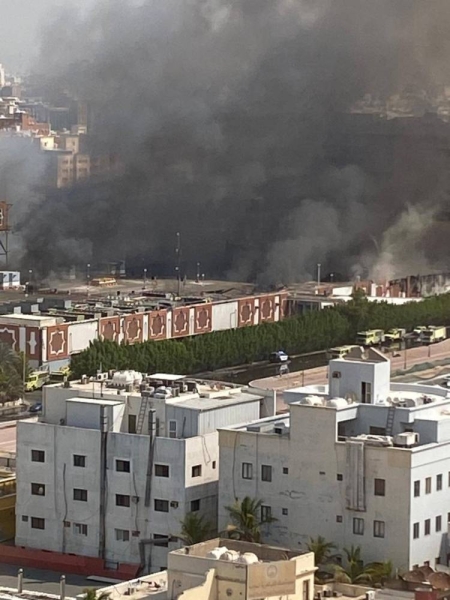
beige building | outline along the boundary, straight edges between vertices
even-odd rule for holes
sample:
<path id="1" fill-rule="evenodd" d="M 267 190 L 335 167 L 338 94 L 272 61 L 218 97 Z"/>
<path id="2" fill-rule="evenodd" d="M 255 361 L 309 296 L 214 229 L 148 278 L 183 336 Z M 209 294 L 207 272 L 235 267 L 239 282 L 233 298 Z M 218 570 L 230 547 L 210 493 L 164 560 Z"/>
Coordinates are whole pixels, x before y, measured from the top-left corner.
<path id="1" fill-rule="evenodd" d="M 270 546 L 225 539 L 215 539 L 169 552 L 167 571 L 100 590 L 109 594 L 111 600 L 120 600 L 123 595 L 142 600 L 150 597 L 162 600 L 220 600 L 224 598 L 231 600 L 261 600 L 275 597 L 279 600 L 312 600 L 314 596 L 314 580 L 315 566 L 313 553 L 306 553 Z"/>

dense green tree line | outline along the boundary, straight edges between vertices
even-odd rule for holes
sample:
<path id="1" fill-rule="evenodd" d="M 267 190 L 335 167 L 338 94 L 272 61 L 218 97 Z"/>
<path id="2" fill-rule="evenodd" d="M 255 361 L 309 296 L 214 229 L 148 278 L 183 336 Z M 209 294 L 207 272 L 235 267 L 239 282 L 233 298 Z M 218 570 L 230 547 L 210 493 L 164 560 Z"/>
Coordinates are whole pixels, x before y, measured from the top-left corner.
<path id="1" fill-rule="evenodd" d="M 79 377 L 83 374 L 93 375 L 101 366 L 102 370 L 131 368 L 143 372 L 175 372 L 187 374 L 227 367 L 267 359 L 269 354 L 275 350 L 282 349 L 291 355 L 323 350 L 335 346 L 354 343 L 357 331 L 378 328 L 386 330 L 395 327 L 404 327 L 411 329 L 418 325 L 450 325 L 450 293 L 421 301 L 397 306 L 386 303 L 373 303 L 358 295 L 351 302 L 334 307 L 289 318 L 281 322 L 211 333 L 177 340 L 151 341 L 133 345 L 119 344 L 108 341 L 94 341 L 89 348 L 72 358 L 71 370 L 74 376 Z"/>

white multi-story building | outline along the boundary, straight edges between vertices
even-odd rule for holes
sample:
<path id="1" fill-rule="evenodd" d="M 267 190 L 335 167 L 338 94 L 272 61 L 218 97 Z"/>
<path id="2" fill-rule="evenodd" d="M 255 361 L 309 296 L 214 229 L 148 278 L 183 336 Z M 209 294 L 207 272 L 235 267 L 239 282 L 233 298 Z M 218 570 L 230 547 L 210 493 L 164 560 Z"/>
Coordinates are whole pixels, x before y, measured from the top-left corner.
<path id="1" fill-rule="evenodd" d="M 255 420 L 275 412 L 274 396 L 264 397 L 230 384 L 189 380 L 181 376 L 158 374 L 142 380 L 141 375 L 133 372 L 115 373 L 110 382 L 88 381 L 44 387 L 43 413 L 38 422 L 21 422 L 18 426 L 17 465 L 16 546 L 103 558 L 108 566 L 115 563 L 134 563 L 151 572 L 165 567 L 168 551 L 180 546 L 181 521 L 187 513 L 197 512 L 211 522 L 213 532 L 217 526 L 218 459 L 218 427 Z"/>
<path id="2" fill-rule="evenodd" d="M 446 389 L 429 385 L 390 383 L 389 359 L 375 350 L 364 351 L 358 348 L 345 358 L 331 361 L 329 367 L 329 385 L 288 390 L 284 397 L 289 404 L 289 414 L 263 419 L 255 423 L 220 430 L 219 528 L 228 523 L 226 506 L 246 496 L 263 500 L 262 513 L 277 518 L 275 522 L 265 527 L 265 540 L 290 547 L 304 547 L 310 537 L 322 536 L 338 545 L 341 550 L 352 545 L 360 546 L 364 562 L 392 560 L 396 567 L 408 569 L 415 565 L 448 563 L 450 552 L 447 532 L 450 519 L 450 398 Z"/>

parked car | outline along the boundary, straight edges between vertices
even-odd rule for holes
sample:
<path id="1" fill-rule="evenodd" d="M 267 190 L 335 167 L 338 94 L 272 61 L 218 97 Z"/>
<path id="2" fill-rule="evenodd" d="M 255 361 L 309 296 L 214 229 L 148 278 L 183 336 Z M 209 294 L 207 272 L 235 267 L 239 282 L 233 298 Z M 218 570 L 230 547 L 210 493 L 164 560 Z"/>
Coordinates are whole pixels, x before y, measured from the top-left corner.
<path id="1" fill-rule="evenodd" d="M 28 412 L 33 414 L 38 413 L 42 411 L 42 403 L 39 402 L 29 407 Z"/>
<path id="2" fill-rule="evenodd" d="M 270 353 L 269 360 L 271 363 L 284 363 L 288 362 L 289 358 L 289 357 L 284 351 L 280 350 L 278 351 Z"/>

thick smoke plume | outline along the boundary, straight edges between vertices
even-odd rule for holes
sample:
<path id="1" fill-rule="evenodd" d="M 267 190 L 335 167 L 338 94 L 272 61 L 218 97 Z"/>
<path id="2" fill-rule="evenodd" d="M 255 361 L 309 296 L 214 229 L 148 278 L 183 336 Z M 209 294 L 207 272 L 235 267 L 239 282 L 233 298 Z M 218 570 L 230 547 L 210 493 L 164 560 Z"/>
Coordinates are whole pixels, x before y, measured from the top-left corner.
<path id="1" fill-rule="evenodd" d="M 184 268 L 193 276 L 197 260 L 207 275 L 259 280 L 262 284 L 288 283 L 311 275 L 319 261 L 326 272 L 395 275 L 404 268 L 417 270 L 417 263 L 436 266 L 438 257 L 429 254 L 429 232 L 435 210 L 446 200 L 447 157 L 432 143 L 416 145 L 405 139 L 388 160 L 394 163 L 380 173 L 366 146 L 363 161 L 348 139 L 346 110 L 367 92 L 383 98 L 411 86 L 431 92 L 449 81 L 450 3 L 446 0 L 164 0 L 122 1 L 98 0 L 90 12 L 65 11 L 44 36 L 40 66 L 56 86 L 89 103 L 92 120 L 91 132 L 98 149 L 118 155 L 123 168 L 107 181 L 86 183 L 47 197 L 20 223 L 29 261 L 44 272 L 87 260 L 97 262 L 125 259 L 136 268 L 149 265 L 155 274 L 174 272 L 176 232 L 181 232 Z"/>

